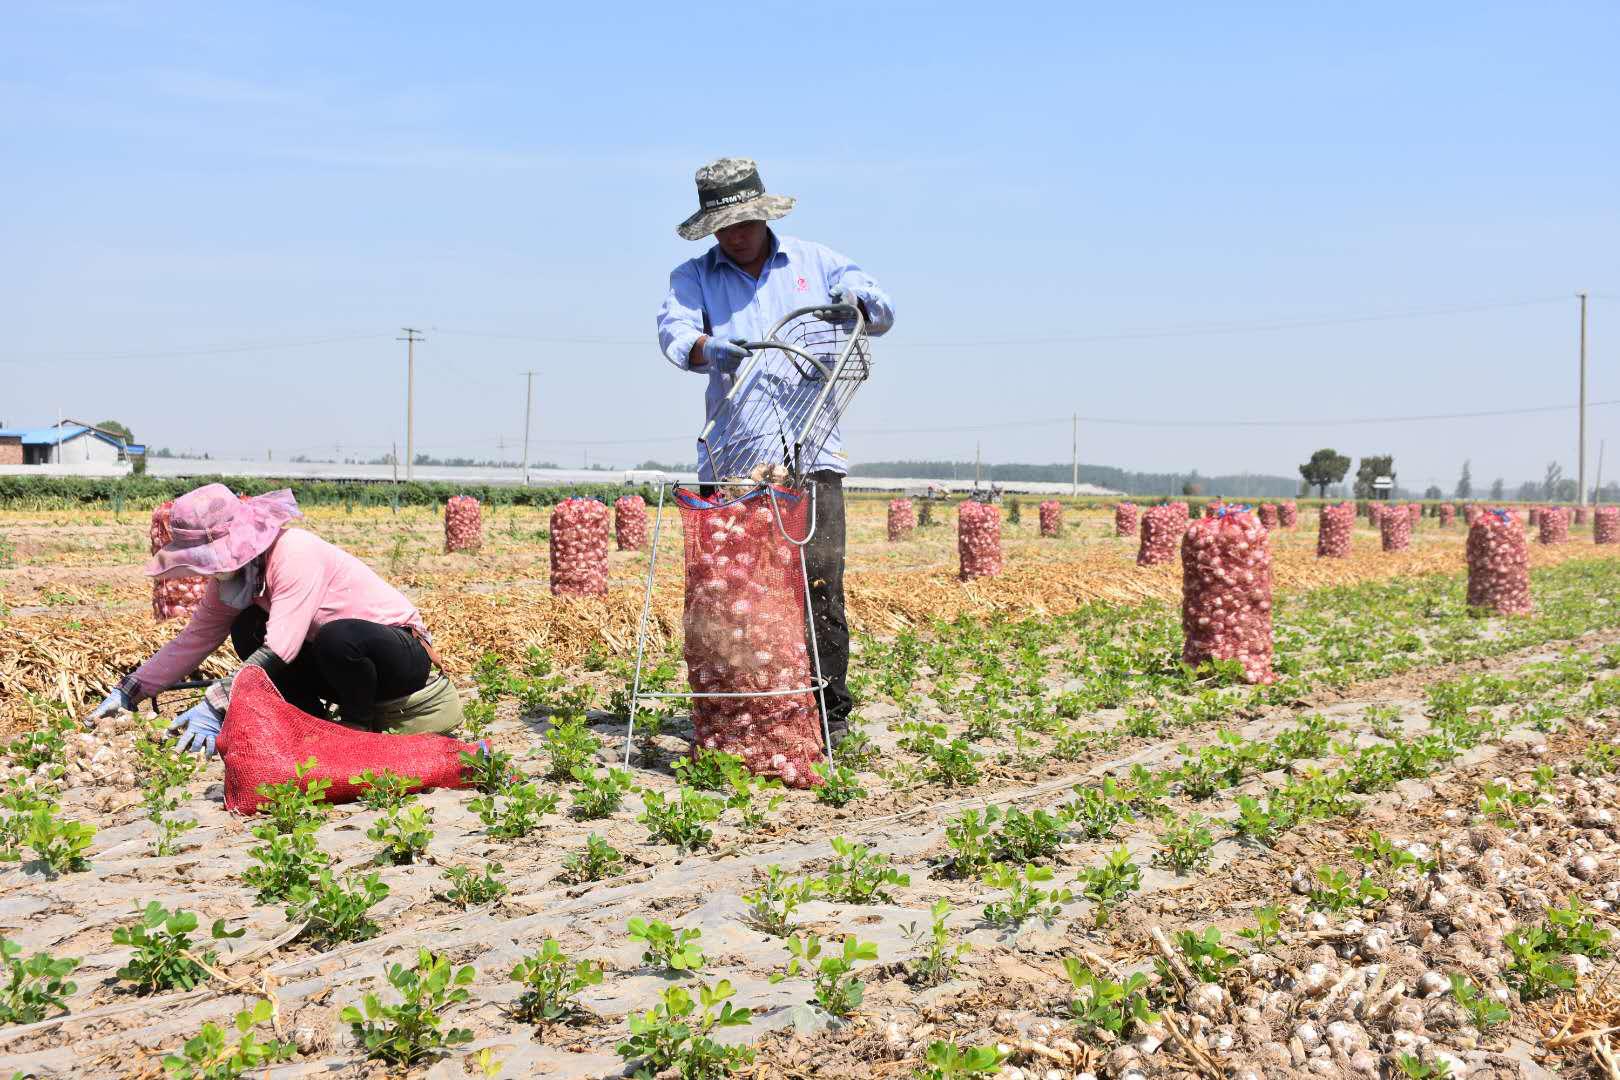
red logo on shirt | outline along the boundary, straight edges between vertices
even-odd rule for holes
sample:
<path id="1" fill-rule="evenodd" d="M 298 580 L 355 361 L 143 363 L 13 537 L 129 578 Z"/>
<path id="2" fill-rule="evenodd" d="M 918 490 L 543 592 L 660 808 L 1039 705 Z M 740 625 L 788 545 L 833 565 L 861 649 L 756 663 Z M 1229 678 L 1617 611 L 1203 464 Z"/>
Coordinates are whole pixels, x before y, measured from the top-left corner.
<path id="1" fill-rule="evenodd" d="M 807 279 L 801 276 L 796 279 L 796 290 L 800 292 L 804 292 L 808 291 Z"/>

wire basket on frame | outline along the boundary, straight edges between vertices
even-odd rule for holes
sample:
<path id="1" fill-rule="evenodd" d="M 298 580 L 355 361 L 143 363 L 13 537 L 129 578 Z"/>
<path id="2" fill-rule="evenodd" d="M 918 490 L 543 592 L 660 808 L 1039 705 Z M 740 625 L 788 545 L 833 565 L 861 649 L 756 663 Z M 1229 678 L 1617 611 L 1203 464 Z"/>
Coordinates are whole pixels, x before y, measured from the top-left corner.
<path id="1" fill-rule="evenodd" d="M 731 387 L 697 440 L 712 483 L 725 485 L 776 482 L 799 488 L 818 460 L 858 388 L 870 375 L 871 359 L 865 319 L 856 305 L 836 304 L 795 310 L 780 320 L 763 341 L 745 343 L 751 354 L 731 379 Z"/>

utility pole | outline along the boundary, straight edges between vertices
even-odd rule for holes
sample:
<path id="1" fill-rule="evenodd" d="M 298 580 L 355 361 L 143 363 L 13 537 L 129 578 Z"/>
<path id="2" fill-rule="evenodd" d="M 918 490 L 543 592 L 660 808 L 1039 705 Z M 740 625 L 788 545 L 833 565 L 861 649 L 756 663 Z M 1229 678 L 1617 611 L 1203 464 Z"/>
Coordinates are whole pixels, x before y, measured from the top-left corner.
<path id="1" fill-rule="evenodd" d="M 402 327 L 405 337 L 395 339 L 406 341 L 408 346 L 407 399 L 407 424 L 406 481 L 412 481 L 414 472 L 414 344 L 420 340 L 425 340 L 420 331 L 414 328 Z"/>
<path id="2" fill-rule="evenodd" d="M 524 372 L 527 378 L 523 458 L 523 482 L 526 487 L 529 483 L 529 452 L 530 424 L 532 412 L 532 384 L 535 371 L 531 370 Z"/>
<path id="3" fill-rule="evenodd" d="M 1072 466 L 1071 497 L 1078 496 L 1078 416 L 1076 412 L 1073 417 L 1072 440 Z"/>
<path id="4" fill-rule="evenodd" d="M 976 441 L 975 474 L 975 490 L 979 489 L 981 477 L 981 444 Z"/>
<path id="5" fill-rule="evenodd" d="M 1580 303 L 1579 366 L 1578 481 L 1577 505 L 1583 506 L 1587 505 L 1586 470 L 1586 416 L 1587 394 L 1587 292 L 1577 293 Z"/>

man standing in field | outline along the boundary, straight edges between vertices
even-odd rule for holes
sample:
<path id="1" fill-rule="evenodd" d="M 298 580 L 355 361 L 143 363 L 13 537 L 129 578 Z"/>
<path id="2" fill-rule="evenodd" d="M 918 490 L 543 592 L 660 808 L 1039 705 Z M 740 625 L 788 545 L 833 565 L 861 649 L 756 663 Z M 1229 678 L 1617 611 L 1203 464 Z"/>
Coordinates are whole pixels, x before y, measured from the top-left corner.
<path id="1" fill-rule="evenodd" d="M 679 368 L 707 376 L 706 419 L 713 419 L 730 387 L 730 379 L 749 355 L 737 342 L 762 340 L 780 319 L 793 310 L 829 303 L 858 304 L 872 336 L 883 334 L 893 325 L 893 305 L 874 280 L 848 259 L 819 244 L 777 234 L 766 224 L 791 212 L 795 199 L 766 193 L 753 159 L 724 157 L 696 171 L 700 209 L 678 226 L 677 234 L 690 242 L 714 235 L 718 242 L 702 255 L 682 263 L 671 273 L 669 289 L 658 316 L 659 342 L 665 357 Z M 842 482 L 847 472 L 847 456 L 836 428 L 808 472 L 815 489 L 816 529 L 805 551 L 817 645 L 826 686 L 826 722 L 835 746 L 847 731 L 852 702 L 847 685 L 849 638 L 844 602 L 845 516 Z M 734 425 L 725 434 L 734 439 L 774 438 L 775 432 L 740 431 Z M 716 480 L 700 448 L 699 481 L 709 486 Z"/>

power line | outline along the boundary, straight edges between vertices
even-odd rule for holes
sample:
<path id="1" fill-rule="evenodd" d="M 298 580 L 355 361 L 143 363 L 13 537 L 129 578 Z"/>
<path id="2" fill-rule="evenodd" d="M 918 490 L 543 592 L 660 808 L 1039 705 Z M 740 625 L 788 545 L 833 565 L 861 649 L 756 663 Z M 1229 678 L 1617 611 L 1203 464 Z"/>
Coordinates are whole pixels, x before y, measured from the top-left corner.
<path id="1" fill-rule="evenodd" d="M 94 353 L 42 353 L 24 354 L 24 358 L 68 360 L 87 362 L 146 359 L 177 358 L 308 347 L 328 344 L 368 340 L 378 340 L 390 336 L 382 333 L 361 334 L 274 341 L 208 345 L 189 349 L 98 354 Z"/>
<path id="2" fill-rule="evenodd" d="M 1098 334 L 992 339 L 950 339 L 935 341 L 885 341 L 885 347 L 938 348 L 968 348 L 1100 343 L 1119 341 L 1258 333 L 1461 315 L 1536 306 L 1567 301 L 1567 295 L 1449 307 L 1326 317 L 1311 319 L 1178 326 L 1118 331 Z M 458 336 L 554 344 L 625 346 L 645 346 L 649 339 L 570 336 L 553 336 L 467 331 L 435 327 L 438 332 Z"/>
<path id="3" fill-rule="evenodd" d="M 1260 333 L 1388 321 L 1431 318 L 1511 309 L 1567 301 L 1566 295 L 1462 306 L 1294 320 L 1161 327 L 1118 331 L 1098 334 L 994 339 L 949 339 L 936 341 L 886 340 L 884 348 L 950 348 L 1100 343 L 1118 341 Z M 107 353 L 85 352 L 28 353 L 0 359 L 0 363 L 14 364 L 28 360 L 69 360 L 85 362 L 177 358 L 299 348 L 388 338 L 388 334 L 368 333 L 279 340 L 214 344 L 182 349 Z M 651 338 L 628 338 L 518 334 L 436 328 L 432 330 L 453 336 L 581 346 L 648 346 Z M 1618 300 L 1620 295 L 1596 292 L 1588 294 L 1594 299 Z"/>

